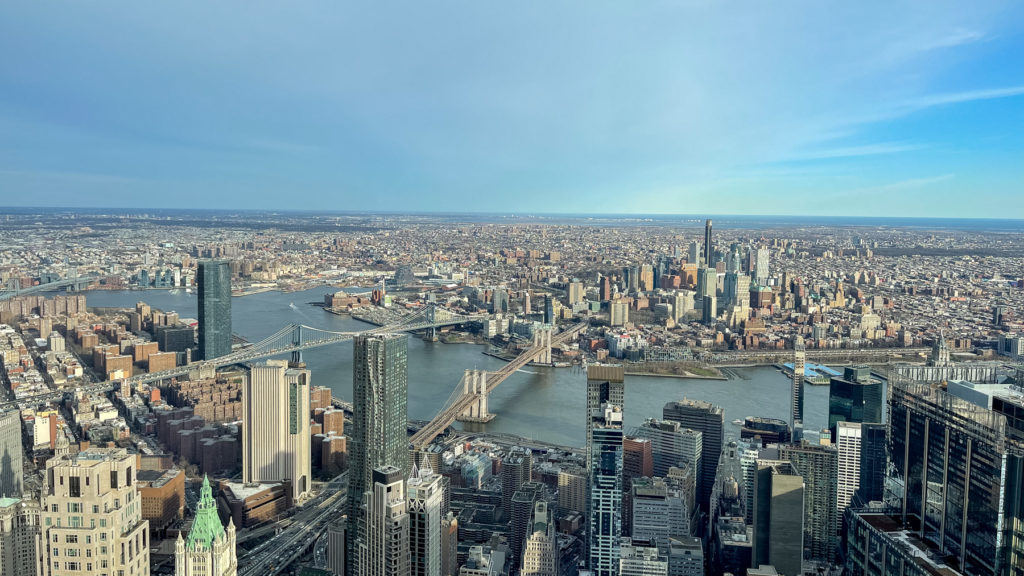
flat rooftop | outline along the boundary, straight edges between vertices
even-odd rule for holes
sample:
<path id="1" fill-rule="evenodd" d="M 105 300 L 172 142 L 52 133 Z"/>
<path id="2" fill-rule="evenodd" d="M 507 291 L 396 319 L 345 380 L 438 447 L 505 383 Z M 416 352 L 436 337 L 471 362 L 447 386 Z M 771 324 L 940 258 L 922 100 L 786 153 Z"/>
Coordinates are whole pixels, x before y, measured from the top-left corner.
<path id="1" fill-rule="evenodd" d="M 859 516 L 871 526 L 880 532 L 884 533 L 895 541 L 901 543 L 903 547 L 913 559 L 915 563 L 927 572 L 936 576 L 962 576 L 958 570 L 950 566 L 942 559 L 940 549 L 933 544 L 919 538 L 916 533 L 905 530 L 898 518 L 885 513 L 864 513 Z"/>

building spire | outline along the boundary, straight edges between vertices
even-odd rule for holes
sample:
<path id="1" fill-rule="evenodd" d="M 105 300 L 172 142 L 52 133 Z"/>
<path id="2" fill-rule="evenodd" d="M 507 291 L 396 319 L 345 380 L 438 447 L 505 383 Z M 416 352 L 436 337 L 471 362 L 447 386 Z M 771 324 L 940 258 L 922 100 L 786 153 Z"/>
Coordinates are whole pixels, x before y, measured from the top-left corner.
<path id="1" fill-rule="evenodd" d="M 224 528 L 217 513 L 216 504 L 212 496 L 212 490 L 207 476 L 205 474 L 201 490 L 195 519 L 186 539 L 186 547 L 190 550 L 198 548 L 212 548 L 213 541 L 224 535 Z"/>

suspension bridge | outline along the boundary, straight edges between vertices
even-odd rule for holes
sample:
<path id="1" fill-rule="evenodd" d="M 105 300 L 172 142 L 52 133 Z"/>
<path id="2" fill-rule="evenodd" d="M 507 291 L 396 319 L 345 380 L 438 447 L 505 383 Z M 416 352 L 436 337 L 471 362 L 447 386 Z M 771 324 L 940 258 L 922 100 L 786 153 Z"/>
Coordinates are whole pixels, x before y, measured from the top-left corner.
<path id="1" fill-rule="evenodd" d="M 461 314 L 430 304 L 403 317 L 399 322 L 359 332 L 337 332 L 296 324 L 288 325 L 260 341 L 221 357 L 197 362 L 167 370 L 136 375 L 122 380 L 97 383 L 80 387 L 74 390 L 89 393 L 105 393 L 122 387 L 162 381 L 187 376 L 190 380 L 214 376 L 218 368 L 255 361 L 265 358 L 290 354 L 293 362 L 301 362 L 302 351 L 346 342 L 360 335 L 431 330 L 445 326 L 457 325 L 486 318 L 486 314 L 470 315 Z M 60 400 L 68 390 L 59 390 L 41 394 L 23 397 L 17 400 L 0 404 L 0 408 L 13 407 L 17 405 L 28 406 Z"/>
<path id="2" fill-rule="evenodd" d="M 75 277 L 37 285 L 23 288 L 19 285 L 15 284 L 7 288 L 0 289 L 0 301 L 7 300 L 15 297 L 27 295 L 40 292 L 50 291 L 62 288 L 69 288 L 73 290 L 80 290 L 86 288 L 93 282 L 99 279 L 97 276 L 77 276 Z"/>
<path id="3" fill-rule="evenodd" d="M 438 414 L 429 422 L 418 430 L 410 439 L 410 443 L 413 448 L 419 450 L 424 448 L 456 421 L 471 423 L 481 423 L 490 421 L 495 416 L 489 412 L 487 404 L 489 394 L 508 377 L 531 362 L 551 363 L 551 348 L 562 344 L 573 338 L 587 327 L 586 321 L 571 326 L 557 335 L 552 335 L 552 329 L 537 330 L 534 335 L 532 345 L 498 371 L 467 370 Z"/>

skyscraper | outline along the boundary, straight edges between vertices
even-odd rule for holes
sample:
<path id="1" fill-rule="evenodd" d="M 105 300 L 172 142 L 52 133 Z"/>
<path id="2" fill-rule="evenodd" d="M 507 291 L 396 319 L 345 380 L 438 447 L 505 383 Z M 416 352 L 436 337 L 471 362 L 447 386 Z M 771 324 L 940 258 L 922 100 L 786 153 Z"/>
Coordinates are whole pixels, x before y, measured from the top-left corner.
<path id="1" fill-rule="evenodd" d="M 375 469 L 391 465 L 401 471 L 401 478 L 406 478 L 409 464 L 407 432 L 407 363 L 408 349 L 407 336 L 403 334 L 385 334 L 381 335 L 357 336 L 353 341 L 354 350 L 353 367 L 353 394 L 354 402 L 352 434 L 350 438 L 349 504 L 350 508 L 348 538 L 350 542 L 346 562 L 353 562 L 353 541 L 357 535 L 362 510 L 360 506 L 365 492 L 372 489 L 372 476 Z"/>
<path id="2" fill-rule="evenodd" d="M 678 422 L 684 427 L 701 432 L 701 456 L 700 469 L 697 479 L 697 493 L 698 503 L 702 511 L 708 513 L 711 490 L 714 485 L 719 461 L 722 449 L 722 441 L 724 433 L 724 412 L 722 408 L 701 400 L 683 399 L 685 400 L 666 403 L 663 409 L 663 419 Z"/>
<path id="3" fill-rule="evenodd" d="M 752 565 L 772 564 L 782 574 L 803 575 L 802 562 L 804 550 L 804 480 L 791 463 L 777 460 L 758 460 L 754 484 L 754 538 L 752 556 Z"/>
<path id="4" fill-rule="evenodd" d="M 232 353 L 231 285 L 231 271 L 229 262 L 222 260 L 200 260 L 197 265 L 198 311 L 198 360 L 209 360 Z"/>
<path id="5" fill-rule="evenodd" d="M 20 497 L 23 489 L 23 460 L 22 431 L 19 410 L 4 411 L 0 410 L 0 497 Z"/>
<path id="6" fill-rule="evenodd" d="M 706 267 L 711 268 L 714 266 L 713 259 L 712 236 L 712 220 L 707 218 L 705 226 L 704 247 L 704 261 Z"/>
<path id="7" fill-rule="evenodd" d="M 252 367 L 242 390 L 242 413 L 243 482 L 290 481 L 293 499 L 298 499 L 307 494 L 311 487 L 310 387 L 308 370 L 289 368 L 287 361 L 271 360 Z"/>
<path id="8" fill-rule="evenodd" d="M 755 280 L 759 286 L 763 286 L 767 285 L 769 274 L 769 253 L 767 248 L 761 247 L 756 250 L 756 259 L 754 269 Z"/>
<path id="9" fill-rule="evenodd" d="M 882 422 L 882 385 L 879 380 L 871 379 L 856 381 L 835 377 L 831 377 L 830 382 L 829 405 L 829 427 L 834 438 L 836 434 L 836 423 L 841 422 L 874 423 Z"/>
<path id="10" fill-rule="evenodd" d="M 838 545 L 839 515 L 836 507 L 838 484 L 837 478 L 838 464 L 838 453 L 835 447 L 805 443 L 801 445 L 781 445 L 780 450 L 780 459 L 791 462 L 796 471 L 803 479 L 805 487 L 804 494 L 804 560 L 833 563 Z"/>
<path id="11" fill-rule="evenodd" d="M 442 576 L 442 514 L 444 502 L 444 488 L 442 475 L 434 474 L 426 458 L 421 468 L 414 467 L 407 483 L 409 524 L 410 560 L 412 576 Z"/>
<path id="12" fill-rule="evenodd" d="M 840 519 L 846 508 L 850 505 L 859 486 L 861 474 L 862 431 L 860 423 L 840 422 L 836 425 L 837 434 L 833 438 L 838 450 L 837 514 Z"/>
<path id="13" fill-rule="evenodd" d="M 858 483 L 858 488 L 855 494 L 855 503 L 861 505 L 876 501 L 881 502 L 884 497 L 885 470 L 887 461 L 886 451 L 887 439 L 887 432 L 886 425 L 881 423 L 862 423 L 861 428 L 860 463 L 860 477 Z"/>
<path id="14" fill-rule="evenodd" d="M 595 576 L 619 576 L 619 552 L 622 522 L 622 444 L 623 436 L 621 407 L 606 402 L 589 416 L 590 444 L 591 449 L 588 463 L 590 470 L 590 487 L 587 512 L 589 567 Z"/>
<path id="15" fill-rule="evenodd" d="M 683 427 L 679 422 L 647 418 L 643 424 L 634 431 L 634 436 L 649 439 L 651 443 L 653 460 L 653 476 L 664 477 L 671 467 L 681 467 L 685 464 L 689 464 L 696 471 L 701 470 L 702 441 L 701 432 Z"/>
<path id="16" fill-rule="evenodd" d="M 593 425 L 592 415 L 600 411 L 601 407 L 607 403 L 622 408 L 624 404 L 624 365 L 589 365 L 587 369 L 586 442 L 585 455 L 589 466 L 591 451 L 591 432 Z"/>
<path id="17" fill-rule="evenodd" d="M 383 466 L 373 470 L 371 487 L 362 498 L 363 511 L 360 516 L 359 529 L 355 545 L 357 576 L 408 576 L 410 572 L 410 529 L 404 477 L 402 470 L 393 466 Z"/>
<path id="18" fill-rule="evenodd" d="M 659 546 L 669 545 L 669 537 L 681 537 L 690 536 L 694 528 L 691 523 L 695 505 L 695 487 L 693 470 L 688 464 L 681 468 L 673 468 L 670 474 L 663 478 L 638 478 L 633 481 L 630 514 L 632 518 L 632 539 L 655 543 Z"/>
<path id="19" fill-rule="evenodd" d="M 554 515 L 549 511 L 547 503 L 541 500 L 534 504 L 532 517 L 523 555 L 521 576 L 558 576 L 560 567 L 559 546 L 556 534 Z"/>
<path id="20" fill-rule="evenodd" d="M 526 541 L 529 536 L 530 527 L 534 506 L 538 496 L 543 490 L 543 486 L 539 483 L 528 482 L 513 494 L 510 513 L 509 542 L 511 562 L 510 574 L 518 574 Z"/>
<path id="21" fill-rule="evenodd" d="M 502 458 L 500 475 L 502 484 L 502 510 L 506 519 L 511 518 L 511 501 L 515 492 L 519 490 L 522 485 L 532 480 L 532 455 L 529 449 L 522 448 L 513 448 Z"/>
<path id="22" fill-rule="evenodd" d="M 0 497 L 0 574 L 15 576 L 34 576 L 43 574 L 45 559 L 45 546 L 42 534 L 41 506 L 37 500 Z"/>
<path id="23" fill-rule="evenodd" d="M 632 495 L 631 486 L 634 479 L 654 476 L 652 443 L 649 439 L 628 436 L 623 438 L 623 495 L 622 532 L 623 536 L 630 536 L 632 532 Z"/>
<path id="24" fill-rule="evenodd" d="M 794 343 L 794 359 L 792 379 L 791 406 L 792 439 L 794 443 L 802 442 L 803 434 L 804 377 L 805 373 L 806 351 L 804 340 L 801 336 L 797 336 Z"/>
<path id="25" fill-rule="evenodd" d="M 897 380 L 889 381 L 889 460 L 885 489 L 885 502 L 896 510 L 897 519 L 921 539 L 941 550 L 950 565 L 964 574 L 987 576 L 1015 573 L 1024 562 L 1024 541 L 1019 528 L 1024 520 L 1024 449 L 1015 423 L 1003 414 L 969 403 L 927 383 Z"/>
<path id="26" fill-rule="evenodd" d="M 235 526 L 229 516 L 227 529 L 221 523 L 208 479 L 204 477 L 195 518 L 186 538 L 182 539 L 180 532 L 175 545 L 175 576 L 235 576 L 237 570 Z"/>
<path id="27" fill-rule="evenodd" d="M 101 573 L 146 576 L 150 573 L 149 543 L 149 522 L 142 519 L 138 489 L 135 482 L 138 457 L 122 449 L 89 448 L 74 455 L 56 456 L 47 461 L 47 486 L 44 498 L 43 526 L 47 561 L 46 573 L 50 576 L 72 576 Z"/>

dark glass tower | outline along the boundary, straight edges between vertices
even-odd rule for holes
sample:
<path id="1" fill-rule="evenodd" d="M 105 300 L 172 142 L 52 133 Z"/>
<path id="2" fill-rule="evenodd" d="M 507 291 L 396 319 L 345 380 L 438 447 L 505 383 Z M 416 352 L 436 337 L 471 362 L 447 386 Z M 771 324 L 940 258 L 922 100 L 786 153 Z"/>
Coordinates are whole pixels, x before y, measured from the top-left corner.
<path id="1" fill-rule="evenodd" d="M 712 245 L 712 220 L 707 218 L 705 227 L 704 250 L 704 258 L 705 266 L 709 268 L 713 267 L 714 265 L 712 261 L 713 252 Z"/>
<path id="2" fill-rule="evenodd" d="M 882 501 L 883 495 L 886 460 L 886 425 L 879 423 L 863 423 L 861 429 L 860 477 L 859 485 L 854 497 L 854 505 L 862 505 L 874 501 Z"/>
<path id="3" fill-rule="evenodd" d="M 372 475 L 374 470 L 386 466 L 392 466 L 400 470 L 402 479 L 408 476 L 409 468 L 407 429 L 407 370 L 408 340 L 405 334 L 381 334 L 354 338 L 353 379 L 353 431 L 349 441 L 349 454 L 350 468 L 348 485 L 349 527 L 348 531 L 349 551 L 353 551 L 353 546 L 361 512 L 359 506 L 365 492 L 372 489 Z M 353 554 L 346 554 L 346 561 L 351 569 Z"/>
<path id="4" fill-rule="evenodd" d="M 961 400 L 928 383 L 891 380 L 889 398 L 889 456 L 885 484 L 885 501 L 906 528 L 941 551 L 946 563 L 963 574 L 990 576 L 1017 573 L 1024 562 L 1024 537 L 1019 528 L 1024 521 L 1024 446 L 1016 438 L 1004 415 Z"/>
<path id="5" fill-rule="evenodd" d="M 841 422 L 866 423 L 882 422 L 882 383 L 877 380 L 871 380 L 859 382 L 833 377 L 830 381 L 829 408 L 829 427 L 832 433 L 832 437 L 836 439 L 836 423 Z"/>
<path id="6" fill-rule="evenodd" d="M 231 287 L 231 269 L 228 261 L 220 260 L 200 260 L 198 264 L 197 276 L 198 294 L 198 360 L 209 360 L 231 353 L 232 346 Z"/>

